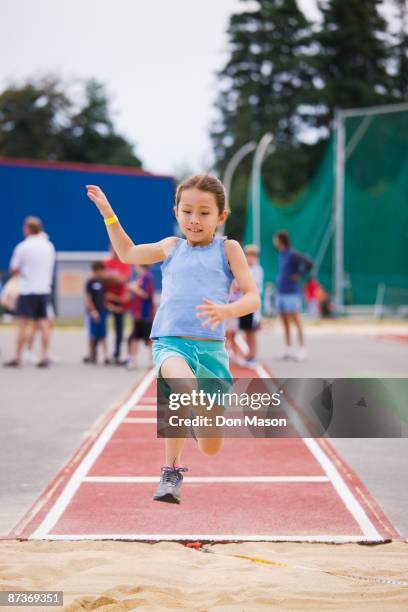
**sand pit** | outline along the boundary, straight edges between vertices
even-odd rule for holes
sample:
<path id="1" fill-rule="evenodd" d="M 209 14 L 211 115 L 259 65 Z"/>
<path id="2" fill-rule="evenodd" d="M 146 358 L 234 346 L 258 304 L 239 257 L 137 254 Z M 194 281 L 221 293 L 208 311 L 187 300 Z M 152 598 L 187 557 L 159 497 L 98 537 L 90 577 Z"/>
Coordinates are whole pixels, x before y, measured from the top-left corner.
<path id="1" fill-rule="evenodd" d="M 408 587 L 379 584 L 304 570 L 274 567 L 235 558 L 205 554 L 176 543 L 164 542 L 155 544 L 105 541 L 94 542 L 88 541 L 63 542 L 59 541 L 1 541 L 0 546 L 0 590 L 64 590 L 64 611 L 79 612 L 83 610 L 110 611 L 181 609 L 202 612 L 208 610 L 225 611 L 234 610 L 245 611 L 274 609 L 279 610 L 408 610 Z M 242 554 L 266 559 L 366 576 L 379 576 L 408 581 L 408 544 L 398 542 L 376 546 L 281 543 L 248 543 L 213 545 L 213 551 L 223 554 Z M 29 607 L 30 610 L 57 610 L 61 607 Z"/>

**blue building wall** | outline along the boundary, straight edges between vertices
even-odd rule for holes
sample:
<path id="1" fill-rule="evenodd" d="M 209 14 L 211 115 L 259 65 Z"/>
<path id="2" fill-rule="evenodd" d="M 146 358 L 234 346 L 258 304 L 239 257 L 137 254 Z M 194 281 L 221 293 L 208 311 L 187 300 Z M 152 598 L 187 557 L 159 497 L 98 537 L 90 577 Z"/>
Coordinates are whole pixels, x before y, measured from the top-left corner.
<path id="1" fill-rule="evenodd" d="M 157 241 L 174 233 L 174 218 L 172 209 L 174 200 L 174 180 L 170 177 L 139 174 L 123 169 L 102 170 L 100 166 L 85 166 L 41 164 L 26 165 L 16 160 L 16 164 L 10 164 L 9 160 L 0 160 L 0 208 L 1 212 L 0 269 L 7 269 L 14 246 L 23 239 L 22 226 L 24 218 L 29 215 L 40 217 L 57 251 L 106 251 L 109 243 L 103 220 L 93 203 L 87 198 L 84 186 L 88 184 L 97 184 L 104 190 L 128 235 L 137 243 Z"/>

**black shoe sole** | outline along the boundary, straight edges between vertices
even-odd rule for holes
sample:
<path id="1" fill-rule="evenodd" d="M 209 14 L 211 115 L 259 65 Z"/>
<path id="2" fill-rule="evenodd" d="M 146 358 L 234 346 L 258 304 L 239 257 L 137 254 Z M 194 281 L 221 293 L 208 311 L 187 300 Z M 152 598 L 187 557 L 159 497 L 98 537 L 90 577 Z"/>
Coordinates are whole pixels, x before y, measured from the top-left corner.
<path id="1" fill-rule="evenodd" d="M 155 501 L 158 501 L 170 503 L 175 504 L 180 504 L 180 499 L 170 494 L 165 494 L 164 496 L 158 497 L 153 497 L 154 502 Z"/>

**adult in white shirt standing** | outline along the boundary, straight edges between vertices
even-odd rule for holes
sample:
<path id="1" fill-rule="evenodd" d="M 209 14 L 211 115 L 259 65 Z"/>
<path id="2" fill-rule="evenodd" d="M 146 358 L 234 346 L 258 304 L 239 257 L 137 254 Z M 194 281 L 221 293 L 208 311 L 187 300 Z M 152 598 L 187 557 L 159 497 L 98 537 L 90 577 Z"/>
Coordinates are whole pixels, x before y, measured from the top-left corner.
<path id="1" fill-rule="evenodd" d="M 51 290 L 52 280 L 55 261 L 55 251 L 54 247 L 44 234 L 41 220 L 36 217 L 27 217 L 24 222 L 23 229 L 25 239 L 16 246 L 11 259 L 10 266 L 12 273 L 18 273 L 20 278 L 20 292 L 16 309 L 17 331 L 16 358 L 5 363 L 4 366 L 16 367 L 20 366 L 23 347 L 26 339 L 26 328 L 28 323 L 37 322 L 41 332 L 41 358 L 38 367 L 45 367 L 49 365 L 48 353 L 50 338 L 50 327 L 47 320 L 47 304 Z"/>

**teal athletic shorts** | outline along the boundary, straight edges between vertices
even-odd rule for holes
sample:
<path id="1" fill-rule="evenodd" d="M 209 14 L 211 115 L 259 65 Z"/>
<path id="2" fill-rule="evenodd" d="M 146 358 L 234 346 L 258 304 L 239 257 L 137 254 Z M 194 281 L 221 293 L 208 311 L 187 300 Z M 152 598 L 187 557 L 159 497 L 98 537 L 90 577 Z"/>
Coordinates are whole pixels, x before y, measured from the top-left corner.
<path id="1" fill-rule="evenodd" d="M 152 354 L 155 369 L 159 382 L 163 381 L 160 370 L 163 363 L 168 357 L 182 357 L 188 364 L 198 380 L 198 384 L 199 390 L 203 388 L 206 392 L 215 392 L 217 388 L 227 393 L 233 382 L 232 376 L 229 367 L 229 358 L 226 350 L 224 341 L 212 340 L 195 340 L 172 336 L 164 336 L 153 341 Z M 168 388 L 167 384 L 164 386 Z"/>

